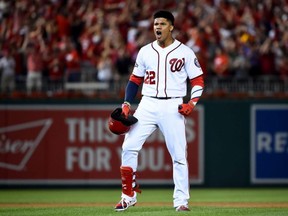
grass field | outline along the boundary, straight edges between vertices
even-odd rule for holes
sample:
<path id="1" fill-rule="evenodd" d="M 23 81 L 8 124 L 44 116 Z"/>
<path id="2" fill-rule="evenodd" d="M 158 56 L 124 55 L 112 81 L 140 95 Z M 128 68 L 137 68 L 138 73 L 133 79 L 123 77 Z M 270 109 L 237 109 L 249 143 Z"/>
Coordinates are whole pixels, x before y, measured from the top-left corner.
<path id="1" fill-rule="evenodd" d="M 172 189 L 166 189 L 157 190 L 143 188 L 142 194 L 138 195 L 138 202 L 136 206 L 130 208 L 124 212 L 114 212 L 113 206 L 120 200 L 120 189 L 58 189 L 24 189 L 18 190 L 14 189 L 0 190 L 0 215 L 3 216 L 98 216 L 120 215 L 131 216 L 168 216 L 177 215 L 210 216 L 251 216 L 288 216 L 288 188 L 264 189 L 191 189 L 191 194 L 190 204 L 191 212 L 175 212 L 172 203 Z"/>

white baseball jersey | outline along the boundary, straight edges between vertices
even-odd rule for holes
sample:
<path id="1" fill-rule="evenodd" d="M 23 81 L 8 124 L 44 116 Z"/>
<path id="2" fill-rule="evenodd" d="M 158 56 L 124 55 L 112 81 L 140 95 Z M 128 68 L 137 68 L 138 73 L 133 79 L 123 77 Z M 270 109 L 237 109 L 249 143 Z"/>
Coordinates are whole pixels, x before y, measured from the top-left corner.
<path id="1" fill-rule="evenodd" d="M 187 92 L 187 78 L 192 79 L 202 74 L 203 74 L 202 70 L 194 52 L 188 47 L 176 39 L 173 44 L 172 44 L 167 47 L 163 48 L 158 45 L 157 40 L 141 48 L 138 54 L 133 72 L 133 74 L 139 77 L 144 77 L 144 81 L 142 89 L 142 95 L 148 96 L 159 97 L 182 97 L 186 96 Z"/>

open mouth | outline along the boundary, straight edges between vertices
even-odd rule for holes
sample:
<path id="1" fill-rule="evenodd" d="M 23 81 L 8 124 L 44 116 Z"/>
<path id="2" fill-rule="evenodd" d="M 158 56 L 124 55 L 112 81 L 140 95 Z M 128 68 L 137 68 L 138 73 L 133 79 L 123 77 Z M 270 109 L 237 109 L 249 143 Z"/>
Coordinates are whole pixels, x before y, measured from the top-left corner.
<path id="1" fill-rule="evenodd" d="M 156 36 L 156 39 L 160 39 L 162 34 L 162 32 L 161 31 L 157 31 L 155 32 Z"/>

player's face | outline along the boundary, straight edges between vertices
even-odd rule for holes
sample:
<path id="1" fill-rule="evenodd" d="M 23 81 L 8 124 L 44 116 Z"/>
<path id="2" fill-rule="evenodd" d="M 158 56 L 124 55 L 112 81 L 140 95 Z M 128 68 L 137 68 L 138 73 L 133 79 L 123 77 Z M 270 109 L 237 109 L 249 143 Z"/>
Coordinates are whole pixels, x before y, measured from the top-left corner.
<path id="1" fill-rule="evenodd" d="M 156 38 L 160 43 L 164 43 L 166 40 L 171 38 L 171 33 L 173 29 L 173 27 L 170 23 L 166 18 L 157 18 L 155 19 L 154 20 L 154 33 Z"/>

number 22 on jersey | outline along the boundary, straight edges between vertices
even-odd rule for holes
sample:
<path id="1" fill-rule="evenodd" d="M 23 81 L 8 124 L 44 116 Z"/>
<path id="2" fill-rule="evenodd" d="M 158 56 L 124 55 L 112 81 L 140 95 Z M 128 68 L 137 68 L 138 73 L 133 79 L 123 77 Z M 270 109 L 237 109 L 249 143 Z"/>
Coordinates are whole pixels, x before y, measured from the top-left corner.
<path id="1" fill-rule="evenodd" d="M 144 82 L 146 84 L 154 85 L 156 83 L 155 80 L 155 71 L 146 71 L 146 76 Z"/>

